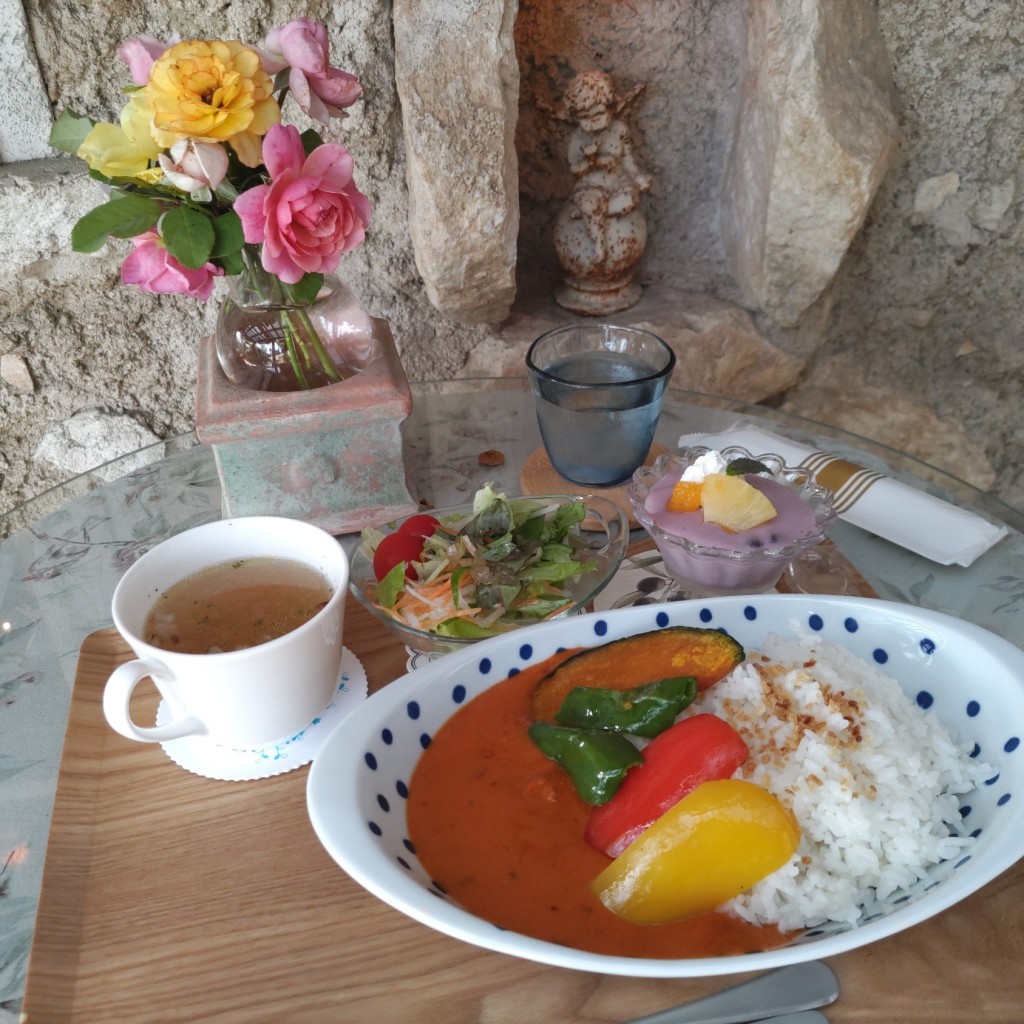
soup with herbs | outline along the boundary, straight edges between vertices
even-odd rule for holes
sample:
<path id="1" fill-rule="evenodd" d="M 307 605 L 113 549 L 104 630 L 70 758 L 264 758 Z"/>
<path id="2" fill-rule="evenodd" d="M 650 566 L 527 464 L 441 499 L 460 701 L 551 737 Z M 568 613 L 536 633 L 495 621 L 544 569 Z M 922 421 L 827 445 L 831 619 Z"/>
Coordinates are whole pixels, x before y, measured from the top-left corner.
<path id="1" fill-rule="evenodd" d="M 294 630 L 315 616 L 331 599 L 333 588 L 321 574 L 306 564 L 290 559 L 256 557 L 229 561 L 206 568 L 176 583 L 163 593 L 150 610 L 143 629 L 143 639 L 155 647 L 180 653 L 206 654 L 234 651 L 263 644 Z"/>

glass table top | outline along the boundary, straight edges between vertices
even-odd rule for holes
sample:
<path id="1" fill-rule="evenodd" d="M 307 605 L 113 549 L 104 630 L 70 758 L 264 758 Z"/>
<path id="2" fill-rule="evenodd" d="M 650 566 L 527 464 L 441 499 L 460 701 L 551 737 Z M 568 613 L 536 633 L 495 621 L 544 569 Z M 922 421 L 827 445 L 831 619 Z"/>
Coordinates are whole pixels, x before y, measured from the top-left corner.
<path id="1" fill-rule="evenodd" d="M 672 387 L 667 392 L 665 412 L 658 429 L 657 441 L 674 448 L 679 433 L 721 430 L 739 420 L 759 422 L 791 438 L 831 442 L 829 450 L 857 456 L 862 464 L 908 481 L 984 513 L 1024 533 L 1024 513 L 949 473 L 906 453 L 858 435 L 790 413 L 768 407 Z M 414 383 L 411 387 L 416 401 L 410 419 L 402 426 L 405 437 L 417 430 L 425 414 L 449 424 L 467 415 L 472 416 L 470 431 L 484 437 L 503 433 L 495 421 L 512 410 L 515 427 L 523 429 L 510 439 L 516 451 L 533 451 L 540 443 L 539 432 L 532 421 L 524 423 L 518 407 L 529 393 L 526 378 L 470 378 L 458 380 Z M 74 499 L 155 462 L 201 445 L 194 430 L 120 456 L 44 491 L 11 510 L 0 512 L 0 540 L 58 509 Z M 476 409 L 464 407 L 463 398 L 484 392 L 500 392 L 513 397 L 506 410 L 501 405 Z M 527 409 L 527 420 L 531 420 L 533 410 Z"/>
<path id="2" fill-rule="evenodd" d="M 38 496 L 0 518 L 0 784 L 0 1024 L 16 1021 L 27 967 L 65 724 L 79 650 L 86 635 L 111 625 L 109 603 L 120 574 L 143 553 L 167 536 L 221 517 L 221 489 L 213 453 L 192 434 L 130 454 Z M 655 440 L 674 451 L 682 434 L 718 432 L 738 423 L 755 423 L 788 438 L 843 456 L 1010 526 L 1010 534 L 968 568 L 937 565 L 841 521 L 830 536 L 881 598 L 942 610 L 975 622 L 1024 648 L 1024 515 L 965 483 L 904 454 L 847 433 L 768 408 L 675 389 L 670 390 Z M 414 407 L 402 428 L 408 487 L 413 498 L 435 507 L 465 502 L 487 480 L 511 494 L 520 491 L 519 468 L 541 443 L 526 380 L 515 378 L 414 384 Z M 480 464 L 483 451 L 499 451 L 505 459 L 500 467 Z"/>

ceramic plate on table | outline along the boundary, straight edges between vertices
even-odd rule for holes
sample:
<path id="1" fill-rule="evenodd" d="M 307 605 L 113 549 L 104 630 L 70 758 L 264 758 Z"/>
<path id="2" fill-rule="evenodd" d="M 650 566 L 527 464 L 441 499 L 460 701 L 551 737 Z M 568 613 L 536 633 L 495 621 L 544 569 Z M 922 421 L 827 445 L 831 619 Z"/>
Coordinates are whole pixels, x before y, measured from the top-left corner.
<path id="1" fill-rule="evenodd" d="M 876 599 L 768 594 L 755 596 L 721 597 L 592 613 L 540 625 L 486 641 L 426 665 L 380 690 L 338 726 L 313 763 L 307 787 L 308 810 L 316 834 L 335 861 L 365 888 L 410 917 L 441 932 L 485 948 L 552 965 L 609 974 L 655 977 L 694 977 L 761 970 L 842 953 L 907 929 L 958 903 L 1014 864 L 1024 851 L 1024 750 L 1024 651 L 981 628 L 943 614 Z M 756 650 L 770 634 L 791 637 L 815 634 L 884 669 L 920 707 L 935 715 L 994 772 L 961 802 L 970 805 L 969 828 L 976 838 L 967 852 L 929 869 L 927 877 L 897 898 L 866 905 L 859 924 L 823 927 L 799 933 L 784 947 L 744 955 L 668 960 L 601 955 L 557 945 L 501 929 L 465 911 L 437 890 L 417 859 L 406 829 L 405 801 L 412 771 L 431 738 L 449 717 L 481 691 L 564 647 L 586 646 L 671 625 L 723 628 L 749 651 Z"/>

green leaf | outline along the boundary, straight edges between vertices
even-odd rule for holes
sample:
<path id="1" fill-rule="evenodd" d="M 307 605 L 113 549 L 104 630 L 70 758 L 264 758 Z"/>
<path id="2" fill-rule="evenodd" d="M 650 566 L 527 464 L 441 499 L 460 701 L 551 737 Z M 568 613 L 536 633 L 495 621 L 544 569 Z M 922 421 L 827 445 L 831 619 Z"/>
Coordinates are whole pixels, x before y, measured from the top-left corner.
<path id="1" fill-rule="evenodd" d="M 305 154 L 308 156 L 317 148 L 323 144 L 323 140 L 319 133 L 314 128 L 309 128 L 300 135 Z"/>
<path id="2" fill-rule="evenodd" d="M 171 187 L 158 183 L 150 183 L 131 176 L 108 176 L 97 170 L 89 169 L 89 177 L 98 182 L 120 191 L 113 195 L 121 195 L 130 194 L 140 196 L 150 196 L 159 200 L 171 200 L 176 203 L 181 201 L 181 192 Z"/>
<path id="3" fill-rule="evenodd" d="M 579 500 L 561 505 L 556 511 L 551 523 L 551 530 L 548 539 L 556 541 L 561 541 L 573 526 L 583 522 L 585 515 L 584 503 Z"/>
<path id="4" fill-rule="evenodd" d="M 306 273 L 301 280 L 290 288 L 292 296 L 297 303 L 310 304 L 315 300 L 323 284 L 324 275 L 320 273 Z"/>
<path id="5" fill-rule="evenodd" d="M 215 263 L 223 268 L 226 275 L 230 276 L 242 274 L 246 268 L 244 260 L 240 252 L 235 252 L 212 258 Z"/>
<path id="6" fill-rule="evenodd" d="M 458 610 L 460 603 L 460 584 L 462 579 L 469 570 L 469 566 L 459 566 L 453 570 L 451 577 L 451 593 L 453 606 Z"/>
<path id="7" fill-rule="evenodd" d="M 159 204 L 150 199 L 125 193 L 115 192 L 109 201 L 86 214 L 78 221 L 72 230 L 72 246 L 75 252 L 94 252 L 101 248 L 107 237 L 130 238 L 143 233 L 153 227 L 159 219 L 161 210 Z"/>
<path id="8" fill-rule="evenodd" d="M 377 601 L 385 607 L 392 608 L 398 596 L 404 588 L 407 562 L 403 561 L 395 565 L 378 584 L 376 595 Z"/>
<path id="9" fill-rule="evenodd" d="M 439 623 L 434 631 L 441 636 L 477 639 L 487 638 L 498 635 L 498 631 L 490 628 L 481 626 L 469 620 L 456 617 Z"/>
<path id="10" fill-rule="evenodd" d="M 161 233 L 169 253 L 186 268 L 195 269 L 201 268 L 209 259 L 215 243 L 215 230 L 209 217 L 185 205 L 180 205 L 169 210 L 163 218 L 161 225 Z"/>
<path id="11" fill-rule="evenodd" d="M 233 204 L 234 200 L 238 198 L 239 192 L 237 188 L 225 177 L 217 187 L 215 191 L 216 196 L 223 200 L 229 205 Z"/>
<path id="12" fill-rule="evenodd" d="M 76 154 L 82 143 L 95 123 L 89 118 L 75 114 L 72 110 L 65 110 L 51 128 L 49 139 L 49 145 L 54 148 L 67 153 Z"/>
<path id="13" fill-rule="evenodd" d="M 515 609 L 517 616 L 523 619 L 535 619 L 539 620 L 546 619 L 571 605 L 571 600 L 567 598 L 553 598 L 533 600 L 528 603 L 524 603 Z"/>
<path id="14" fill-rule="evenodd" d="M 521 578 L 525 581 L 563 582 L 575 578 L 584 573 L 597 569 L 597 563 L 592 560 L 583 562 L 571 559 L 552 563 L 541 562 L 525 567 L 521 572 Z"/>
<path id="15" fill-rule="evenodd" d="M 244 235 L 240 218 L 234 211 L 229 211 L 213 219 L 212 223 L 215 239 L 211 255 L 215 258 L 229 256 L 240 252 L 244 244 Z"/>

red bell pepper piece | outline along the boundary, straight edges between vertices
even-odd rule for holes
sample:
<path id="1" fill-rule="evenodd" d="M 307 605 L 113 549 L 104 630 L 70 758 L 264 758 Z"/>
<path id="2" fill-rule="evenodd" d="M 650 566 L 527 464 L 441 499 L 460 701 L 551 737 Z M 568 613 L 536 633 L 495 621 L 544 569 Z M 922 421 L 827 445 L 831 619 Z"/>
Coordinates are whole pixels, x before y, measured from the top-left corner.
<path id="1" fill-rule="evenodd" d="M 592 846 L 614 858 L 668 810 L 704 781 L 728 779 L 746 759 L 749 751 L 742 737 L 729 723 L 714 715 L 703 713 L 684 718 L 659 735 L 641 751 L 643 763 L 630 770 L 612 799 L 592 811 L 585 832 L 586 841 Z"/>

